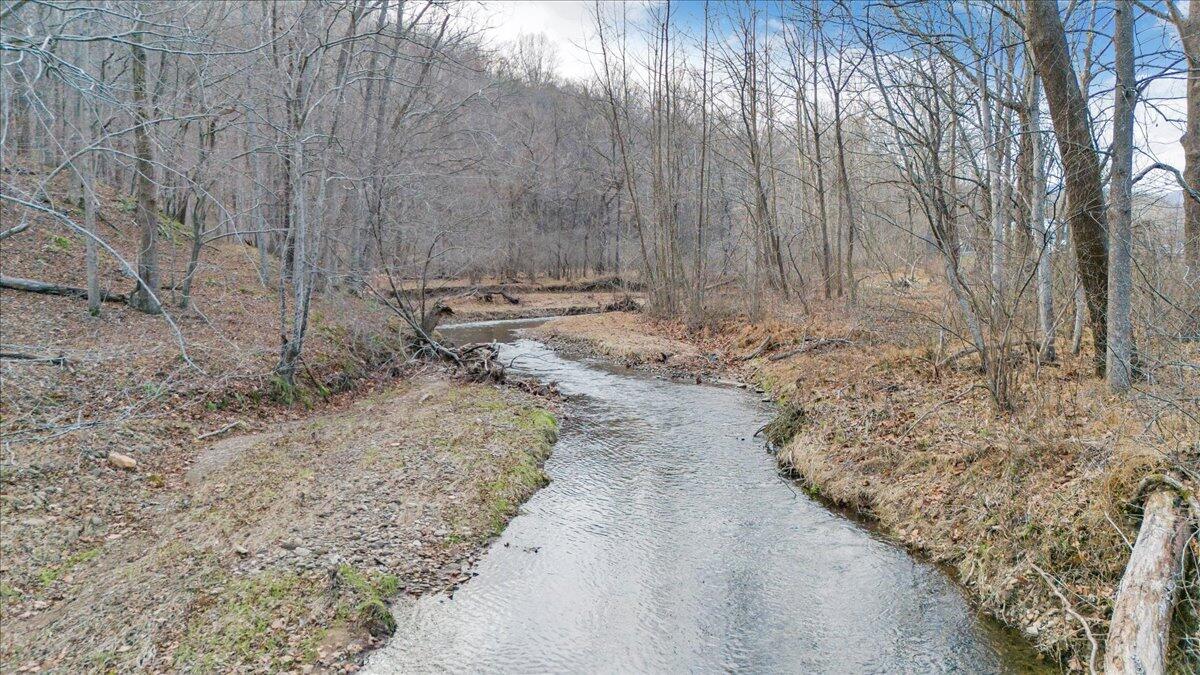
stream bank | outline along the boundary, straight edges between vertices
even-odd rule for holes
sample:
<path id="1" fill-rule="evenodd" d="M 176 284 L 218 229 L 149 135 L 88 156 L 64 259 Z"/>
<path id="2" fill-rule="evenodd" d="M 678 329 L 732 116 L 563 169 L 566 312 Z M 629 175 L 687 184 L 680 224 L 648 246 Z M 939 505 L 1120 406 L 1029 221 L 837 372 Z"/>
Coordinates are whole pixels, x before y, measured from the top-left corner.
<path id="1" fill-rule="evenodd" d="M 1025 416 L 997 417 L 974 372 L 965 363 L 936 370 L 908 324 L 889 317 L 851 320 L 835 314 L 829 321 L 728 323 L 709 331 L 689 331 L 677 323 L 630 313 L 554 320 L 537 329 L 539 339 L 666 376 L 738 379 L 765 392 L 783 411 L 775 426 L 779 467 L 795 476 L 807 492 L 867 519 L 889 539 L 952 568 L 977 606 L 1023 633 L 1043 654 L 1072 671 L 1086 670 L 1094 654 L 1089 636 L 1102 645 L 1114 598 L 1139 522 L 1127 507 L 1142 475 L 1178 460 L 1174 453 L 1188 453 L 1186 439 L 1175 449 L 1137 443 L 1139 433 L 1125 425 L 1138 418 L 1113 416 L 1120 406 L 1085 376 L 1087 363 L 1067 360 L 1038 392 Z M 1187 424 L 1171 418 L 1181 437 L 1187 439 Z"/>
<path id="2" fill-rule="evenodd" d="M 0 655 L 6 669 L 34 671 L 282 671 L 355 669 L 362 653 L 386 639 L 395 627 L 386 604 L 396 596 L 447 590 L 469 578 L 473 560 L 546 478 L 540 467 L 550 451 L 557 426 L 544 401 L 516 391 L 425 374 L 387 386 L 338 410 L 268 427 L 261 432 L 195 444 L 193 461 L 175 473 L 150 473 L 141 462 L 131 470 L 101 465 L 79 476 L 65 463 L 3 468 L 4 565 L 3 630 Z M 91 509 L 115 488 L 132 503 L 100 512 Z M 55 484 L 95 495 L 64 495 Z"/>

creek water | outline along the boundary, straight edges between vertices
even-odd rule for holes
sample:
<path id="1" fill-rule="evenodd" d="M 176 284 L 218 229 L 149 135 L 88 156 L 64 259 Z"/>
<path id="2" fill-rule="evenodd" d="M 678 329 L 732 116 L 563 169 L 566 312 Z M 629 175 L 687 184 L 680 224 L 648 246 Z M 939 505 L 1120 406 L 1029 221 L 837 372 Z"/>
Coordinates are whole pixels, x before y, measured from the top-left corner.
<path id="1" fill-rule="evenodd" d="M 559 440 L 545 467 L 552 482 L 532 497 L 479 561 L 476 576 L 454 592 L 398 603 L 396 636 L 366 662 L 366 672 L 800 672 L 804 673 L 925 672 L 1026 672 L 1044 669 L 1026 643 L 973 611 L 958 588 L 938 569 L 877 538 L 869 530 L 810 499 L 778 471 L 755 431 L 771 418 L 771 407 L 739 389 L 673 382 L 589 360 L 566 357 L 518 332 L 541 319 L 463 325 L 449 330 L 456 342 L 497 341 L 512 373 L 555 381 L 566 396 Z"/>

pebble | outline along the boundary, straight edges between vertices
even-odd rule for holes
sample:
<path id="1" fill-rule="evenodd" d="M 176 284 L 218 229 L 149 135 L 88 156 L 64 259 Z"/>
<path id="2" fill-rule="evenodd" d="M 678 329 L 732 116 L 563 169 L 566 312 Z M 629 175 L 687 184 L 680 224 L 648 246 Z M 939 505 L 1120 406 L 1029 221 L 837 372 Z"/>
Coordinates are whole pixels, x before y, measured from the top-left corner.
<path id="1" fill-rule="evenodd" d="M 295 555 L 302 557 L 308 557 L 312 555 L 312 551 L 310 549 L 303 547 L 299 547 L 294 550 Z"/>

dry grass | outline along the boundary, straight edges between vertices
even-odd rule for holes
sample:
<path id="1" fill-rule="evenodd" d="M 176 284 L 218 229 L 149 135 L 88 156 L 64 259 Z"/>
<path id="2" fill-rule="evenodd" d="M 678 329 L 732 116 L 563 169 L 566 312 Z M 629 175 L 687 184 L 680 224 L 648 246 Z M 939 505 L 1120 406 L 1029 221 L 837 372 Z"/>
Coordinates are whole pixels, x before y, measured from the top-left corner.
<path id="1" fill-rule="evenodd" d="M 531 330 L 531 334 L 565 348 L 573 348 L 607 357 L 630 367 L 644 365 L 679 367 L 699 366 L 703 360 L 700 349 L 685 341 L 665 335 L 653 327 L 647 328 L 647 321 L 642 315 L 626 312 L 609 313 L 567 317 L 556 319 Z"/>

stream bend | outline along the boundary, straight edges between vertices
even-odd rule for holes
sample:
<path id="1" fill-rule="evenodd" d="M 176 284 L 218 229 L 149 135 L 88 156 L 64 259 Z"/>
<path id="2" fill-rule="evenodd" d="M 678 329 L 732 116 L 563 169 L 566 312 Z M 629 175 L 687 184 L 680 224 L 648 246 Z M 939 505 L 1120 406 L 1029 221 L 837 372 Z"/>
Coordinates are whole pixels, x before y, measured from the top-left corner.
<path id="1" fill-rule="evenodd" d="M 712 672 L 716 671 L 828 673 L 901 672 L 1025 672 L 1042 669 L 1031 649 L 1013 634 L 976 615 L 959 590 L 938 568 L 917 560 L 807 497 L 780 474 L 754 433 L 770 416 L 770 408 L 742 390 L 672 382 L 587 360 L 569 358 L 516 332 L 540 319 L 455 326 L 452 337 L 459 342 L 498 340 L 513 373 L 556 381 L 568 400 L 557 446 L 545 466 L 552 482 L 535 495 L 480 560 L 476 576 L 452 595 L 430 595 L 398 604 L 396 637 L 367 661 L 366 672 Z"/>

